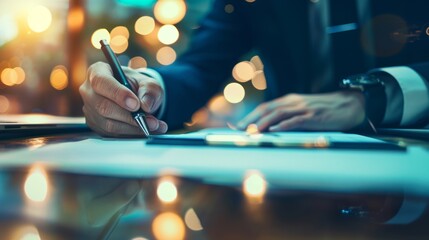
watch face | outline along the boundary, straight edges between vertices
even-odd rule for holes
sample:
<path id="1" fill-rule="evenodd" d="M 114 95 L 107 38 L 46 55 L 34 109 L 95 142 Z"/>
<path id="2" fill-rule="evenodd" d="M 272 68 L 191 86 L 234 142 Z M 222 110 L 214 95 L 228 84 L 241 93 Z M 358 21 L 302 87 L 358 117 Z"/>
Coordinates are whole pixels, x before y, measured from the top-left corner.
<path id="1" fill-rule="evenodd" d="M 376 86 L 381 86 L 383 85 L 379 78 L 373 75 L 361 74 L 363 75 L 357 75 L 351 76 L 343 80 L 341 84 L 341 87 L 345 88 L 360 89 L 362 90 Z"/>

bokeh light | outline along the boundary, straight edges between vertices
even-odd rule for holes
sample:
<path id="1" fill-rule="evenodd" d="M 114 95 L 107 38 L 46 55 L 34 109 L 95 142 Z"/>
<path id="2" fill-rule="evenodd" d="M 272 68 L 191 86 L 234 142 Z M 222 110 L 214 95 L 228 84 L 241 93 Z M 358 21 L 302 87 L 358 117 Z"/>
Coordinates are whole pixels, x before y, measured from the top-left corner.
<path id="1" fill-rule="evenodd" d="M 128 47 L 128 40 L 125 36 L 121 35 L 115 35 L 117 36 L 112 37 L 109 44 L 110 44 L 112 51 L 116 53 L 116 54 L 120 54 L 126 51 Z"/>
<path id="2" fill-rule="evenodd" d="M 18 75 L 15 69 L 9 68 L 4 68 L 2 72 L 0 77 L 3 84 L 7 86 L 12 86 L 16 84 L 17 84 L 18 80 Z"/>
<path id="3" fill-rule="evenodd" d="M 246 82 L 252 79 L 255 73 L 255 67 L 252 62 L 247 61 L 243 61 L 241 62 L 240 62 L 234 66 L 232 74 L 234 78 L 235 79 L 239 82 Z"/>
<path id="4" fill-rule="evenodd" d="M 229 14 L 234 12 L 234 6 L 231 4 L 226 4 L 224 8 L 225 12 Z"/>
<path id="5" fill-rule="evenodd" d="M 48 192 L 48 185 L 47 176 L 43 169 L 39 167 L 36 166 L 31 169 L 29 174 L 26 179 L 24 185 L 24 191 L 27 197 L 31 200 L 35 202 L 42 202 L 46 199 Z"/>
<path id="6" fill-rule="evenodd" d="M 254 77 L 252 79 L 252 84 L 256 89 L 260 90 L 264 90 L 268 87 L 267 86 L 265 75 L 263 71 L 259 70 L 260 71 L 256 71 Z"/>
<path id="7" fill-rule="evenodd" d="M 6 97 L 2 95 L 0 95 L 0 113 L 4 113 L 8 111 L 10 104 L 9 99 Z"/>
<path id="8" fill-rule="evenodd" d="M 232 108 L 231 104 L 227 101 L 223 95 L 217 95 L 210 100 L 208 104 L 208 107 L 210 111 L 216 114 L 223 115 L 227 115 L 231 113 L 233 109 Z"/>
<path id="9" fill-rule="evenodd" d="M 85 18 L 84 9 L 82 8 L 74 8 L 70 9 L 67 19 L 68 25 L 69 30 L 74 32 L 77 31 L 81 30 L 84 24 Z"/>
<path id="10" fill-rule="evenodd" d="M 154 14 L 156 19 L 163 24 L 175 24 L 181 21 L 184 17 L 186 13 L 186 5 L 184 1 L 182 0 L 159 0 L 156 4 L 154 8 Z"/>
<path id="11" fill-rule="evenodd" d="M 245 95 L 245 90 L 243 86 L 238 83 L 229 83 L 224 89 L 224 95 L 226 100 L 231 103 L 238 103 L 242 101 L 244 99 Z"/>
<path id="12" fill-rule="evenodd" d="M 154 235 L 156 239 L 163 240 L 180 240 L 185 239 L 185 226 L 182 219 L 176 214 L 171 212 L 167 212 L 159 215 L 154 218 L 152 225 L 152 230 Z"/>
<path id="13" fill-rule="evenodd" d="M 111 38 L 113 38 L 117 36 L 122 36 L 126 38 L 127 39 L 129 39 L 129 30 L 124 26 L 118 26 L 114 28 L 113 28 L 111 32 L 110 33 Z"/>
<path id="14" fill-rule="evenodd" d="M 50 26 L 52 22 L 52 14 L 50 10 L 44 6 L 40 5 L 31 8 L 31 9 L 28 13 L 27 18 L 27 22 L 30 29 L 34 32 L 38 32 L 38 33 L 46 31 Z"/>
<path id="15" fill-rule="evenodd" d="M 104 28 L 96 30 L 92 35 L 91 40 L 92 45 L 97 49 L 100 49 L 101 47 L 100 40 L 106 39 L 109 43 L 110 41 L 110 34 L 108 30 Z"/>
<path id="16" fill-rule="evenodd" d="M 184 217 L 185 223 L 188 228 L 194 231 L 199 231 L 203 230 L 203 227 L 200 220 L 197 215 L 194 209 L 192 208 L 191 208 L 187 210 Z"/>
<path id="17" fill-rule="evenodd" d="M 68 72 L 65 66 L 59 65 L 55 67 L 54 68 L 51 73 L 50 78 L 50 82 L 52 87 L 57 90 L 61 90 L 65 89 L 68 85 Z"/>
<path id="18" fill-rule="evenodd" d="M 156 58 L 159 63 L 163 65 L 169 65 L 173 63 L 176 59 L 177 56 L 175 50 L 172 48 L 168 46 L 165 46 L 158 50 L 156 54 Z"/>
<path id="19" fill-rule="evenodd" d="M 177 189 L 173 182 L 169 180 L 162 180 L 159 184 L 157 188 L 157 195 L 160 200 L 165 203 L 169 203 L 174 202 L 177 198 L 178 192 L 177 194 Z"/>
<path id="20" fill-rule="evenodd" d="M 158 38 L 160 42 L 166 45 L 170 45 L 174 43 L 178 40 L 179 36 L 179 32 L 177 28 L 173 25 L 165 25 L 161 27 L 158 32 Z"/>
<path id="21" fill-rule="evenodd" d="M 136 22 L 134 28 L 135 26 L 135 32 L 136 32 L 141 35 L 147 35 L 151 33 L 152 33 L 155 28 L 155 21 L 152 17 L 148 16 L 141 16 Z"/>
<path id="22" fill-rule="evenodd" d="M 147 62 L 143 57 L 137 56 L 132 58 L 131 58 L 128 64 L 128 68 L 129 67 L 133 69 L 146 68 L 147 66 Z"/>
<path id="23" fill-rule="evenodd" d="M 252 57 L 250 61 L 254 66 L 256 71 L 261 70 L 263 70 L 264 66 L 262 61 L 258 55 L 256 55 Z"/>
<path id="24" fill-rule="evenodd" d="M 259 172 L 255 171 L 252 171 L 248 173 L 243 182 L 243 190 L 244 194 L 248 197 L 255 198 L 261 198 L 265 195 L 267 187 L 267 184 L 263 176 Z"/>

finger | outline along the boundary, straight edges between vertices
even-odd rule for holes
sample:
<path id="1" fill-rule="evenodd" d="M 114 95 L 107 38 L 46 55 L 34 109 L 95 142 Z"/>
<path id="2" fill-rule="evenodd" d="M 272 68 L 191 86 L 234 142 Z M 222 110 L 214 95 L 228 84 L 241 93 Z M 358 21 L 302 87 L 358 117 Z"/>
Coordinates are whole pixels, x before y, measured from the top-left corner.
<path id="1" fill-rule="evenodd" d="M 163 90 L 159 83 L 154 79 L 153 78 L 145 77 L 145 81 L 139 81 L 139 86 L 138 95 L 141 103 L 141 107 L 145 112 L 152 113 L 156 111 L 160 106 L 162 104 L 163 98 Z"/>
<path id="2" fill-rule="evenodd" d="M 159 128 L 155 131 L 152 133 L 157 134 L 162 134 L 166 133 L 168 129 L 168 125 L 163 121 L 159 121 Z"/>
<path id="3" fill-rule="evenodd" d="M 108 137 L 140 137 L 145 136 L 143 132 L 139 127 L 135 126 L 122 122 L 111 119 L 105 118 L 100 115 L 95 114 L 91 114 L 91 109 L 90 111 L 86 105 L 82 108 L 86 118 L 86 122 L 89 127 L 100 135 Z"/>
<path id="4" fill-rule="evenodd" d="M 130 90 L 121 84 L 113 77 L 111 69 L 109 65 L 105 63 L 100 62 L 91 66 L 88 71 L 88 77 L 90 84 L 92 88 L 96 93 L 105 97 L 111 100 L 120 106 L 130 111 L 135 111 L 139 109 L 140 105 L 139 100 L 135 94 Z"/>
<path id="5" fill-rule="evenodd" d="M 278 99 L 265 103 L 260 104 L 256 109 L 249 114 L 241 121 L 237 124 L 237 127 L 242 130 L 245 130 L 247 127 L 249 125 L 256 122 L 257 121 L 261 118 L 269 114 L 273 111 L 280 106 L 284 105 L 280 99 Z"/>
<path id="6" fill-rule="evenodd" d="M 269 131 L 272 132 L 276 132 L 289 130 L 300 129 L 306 129 L 306 126 L 309 121 L 311 121 L 312 115 L 310 114 L 305 114 L 303 115 L 298 115 L 286 120 L 282 121 L 276 125 L 269 127 Z"/>
<path id="7" fill-rule="evenodd" d="M 122 122 L 127 124 L 132 125 L 137 127 L 138 126 L 136 122 L 132 117 L 130 111 L 127 110 L 118 105 L 114 102 L 109 99 L 102 96 L 96 94 L 92 94 L 91 101 L 86 101 L 86 105 L 88 109 L 91 113 L 89 114 L 98 115 L 102 117 Z"/>
<path id="8" fill-rule="evenodd" d="M 285 107 L 283 107 L 279 109 L 276 109 L 270 113 L 265 116 L 261 117 L 256 123 L 257 127 L 260 132 L 265 131 L 268 127 L 276 124 L 283 120 L 285 120 L 297 115 L 301 115 L 305 113 L 305 110 L 301 108 L 296 108 L 292 109 Z"/>

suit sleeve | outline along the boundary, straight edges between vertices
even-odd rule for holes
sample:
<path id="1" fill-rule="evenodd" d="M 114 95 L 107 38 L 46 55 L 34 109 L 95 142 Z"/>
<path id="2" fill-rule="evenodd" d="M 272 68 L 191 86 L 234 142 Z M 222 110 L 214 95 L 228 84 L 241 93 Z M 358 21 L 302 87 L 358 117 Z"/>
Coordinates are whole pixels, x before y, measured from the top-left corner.
<path id="1" fill-rule="evenodd" d="M 380 73 L 384 75 L 383 80 L 385 84 L 386 97 L 387 97 L 386 107 L 384 117 L 381 125 L 399 127 L 421 127 L 427 125 L 429 121 L 429 62 L 427 62 L 405 66 L 389 67 L 372 70 L 371 73 Z"/>
<path id="2" fill-rule="evenodd" d="M 239 59 L 244 54 L 250 50 L 251 46 L 251 40 L 249 27 L 246 23 L 246 17 L 239 5 L 239 1 L 234 1 L 234 11 L 230 13 L 225 12 L 225 7 L 232 0 L 216 0 L 211 10 L 208 14 L 202 21 L 199 28 L 195 32 L 191 41 L 189 50 L 179 57 L 177 61 L 172 65 L 156 69 L 161 76 L 164 82 L 166 95 L 166 104 L 164 113 L 162 119 L 166 121 L 172 129 L 183 127 L 183 123 L 189 120 L 193 113 L 205 104 L 210 98 L 213 95 L 220 90 L 221 86 L 230 74 L 233 66 Z"/>

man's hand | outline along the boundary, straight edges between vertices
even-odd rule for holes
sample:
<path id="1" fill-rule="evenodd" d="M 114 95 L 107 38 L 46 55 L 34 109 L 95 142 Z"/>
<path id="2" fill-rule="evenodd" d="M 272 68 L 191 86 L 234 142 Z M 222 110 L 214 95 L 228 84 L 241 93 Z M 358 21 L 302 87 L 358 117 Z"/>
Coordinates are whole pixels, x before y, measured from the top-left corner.
<path id="1" fill-rule="evenodd" d="M 112 71 L 109 65 L 102 62 L 98 62 L 89 67 L 86 80 L 81 86 L 79 90 L 84 103 L 83 110 L 88 126 L 100 135 L 117 137 L 122 136 L 143 136 L 144 134 L 135 121 L 131 116 L 130 112 L 136 111 L 141 108 L 147 113 L 146 119 L 150 133 L 157 134 L 165 133 L 168 128 L 167 124 L 152 115 L 161 105 L 164 98 L 164 91 L 157 81 L 134 70 L 128 69 L 123 69 L 137 95 L 118 82 L 113 76 Z"/>
<path id="2" fill-rule="evenodd" d="M 289 94 L 269 102 L 261 104 L 238 124 L 238 128 L 245 130 L 248 125 L 253 123 L 257 125 L 259 131 L 269 131 L 273 132 L 291 130 L 337 130 L 335 131 L 348 130 L 357 126 L 363 122 L 365 118 L 365 108 L 364 97 L 361 92 L 345 91 L 323 94 L 311 94 L 307 95 L 299 94 Z"/>

